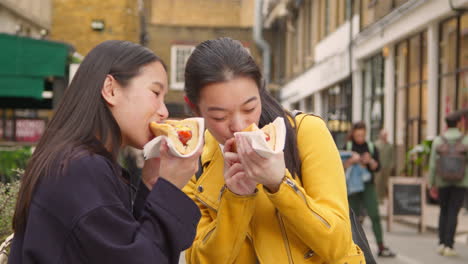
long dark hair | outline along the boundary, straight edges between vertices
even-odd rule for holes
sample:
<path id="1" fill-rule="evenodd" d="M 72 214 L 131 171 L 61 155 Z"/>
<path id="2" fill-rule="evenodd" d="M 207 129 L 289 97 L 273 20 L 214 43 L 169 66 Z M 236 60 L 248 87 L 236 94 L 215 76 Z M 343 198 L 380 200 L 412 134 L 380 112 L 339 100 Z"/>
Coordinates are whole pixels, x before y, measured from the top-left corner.
<path id="1" fill-rule="evenodd" d="M 34 190 L 40 180 L 44 177 L 52 175 L 61 175 L 58 169 L 63 170 L 71 159 L 77 156 L 77 152 L 84 149 L 92 153 L 97 153 L 105 155 L 115 163 L 117 155 L 121 145 L 121 136 L 119 127 L 102 96 L 101 92 L 106 76 L 111 75 L 121 86 L 125 87 L 131 79 L 139 74 L 142 67 L 150 63 L 158 61 L 162 62 L 152 51 L 140 45 L 125 41 L 117 41 L 113 40 L 103 42 L 94 48 L 83 60 L 54 115 L 39 142 L 29 162 L 22 180 L 17 200 L 13 222 L 13 228 L 16 232 L 24 230 L 27 221 L 28 213 Z"/>
<path id="2" fill-rule="evenodd" d="M 259 89 L 262 106 L 262 112 L 260 117 L 259 126 L 261 127 L 273 121 L 278 117 L 283 117 L 286 125 L 286 141 L 284 150 L 286 167 L 291 173 L 293 177 L 298 176 L 301 180 L 301 164 L 297 147 L 296 130 L 295 131 L 296 123 L 290 113 L 282 108 L 282 107 L 267 90 L 264 83 L 260 69 L 254 60 L 240 42 L 226 37 L 205 41 L 198 45 L 189 58 L 186 65 L 185 72 L 185 92 L 191 103 L 198 105 L 201 89 L 209 84 L 229 81 L 237 77 L 245 77 L 254 80 Z M 293 124 L 288 121 L 293 119 Z"/>

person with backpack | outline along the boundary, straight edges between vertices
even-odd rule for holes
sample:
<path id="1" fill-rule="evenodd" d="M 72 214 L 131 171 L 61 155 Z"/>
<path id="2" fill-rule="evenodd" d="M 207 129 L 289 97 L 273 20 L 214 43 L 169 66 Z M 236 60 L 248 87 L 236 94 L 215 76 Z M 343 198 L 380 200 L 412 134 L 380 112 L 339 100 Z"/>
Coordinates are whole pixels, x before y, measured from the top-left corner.
<path id="1" fill-rule="evenodd" d="M 447 130 L 434 139 L 431 151 L 429 167 L 429 184 L 432 196 L 438 196 L 440 208 L 439 223 L 439 246 L 436 251 L 443 256 L 456 256 L 457 252 L 454 249 L 454 238 L 457 225 L 457 216 L 463 204 L 464 197 L 468 183 L 467 169 L 466 168 L 468 161 L 468 137 L 464 136 L 458 127 L 460 126 L 461 116 L 458 112 L 454 112 L 446 117 Z"/>
<path id="2" fill-rule="evenodd" d="M 357 215 L 362 211 L 362 207 L 364 207 L 372 222 L 372 227 L 378 246 L 378 257 L 393 257 L 397 256 L 394 252 L 384 245 L 383 238 L 382 226 L 381 226 L 377 195 L 374 178 L 374 173 L 378 171 L 380 167 L 379 160 L 379 154 L 378 150 L 372 142 L 366 140 L 366 126 L 364 122 L 360 121 L 353 124 L 352 128 L 348 136 L 348 140 L 343 148 L 348 151 L 352 151 L 351 157 L 343 162 L 344 168 L 347 169 L 355 165 L 358 165 L 364 168 L 361 176 L 364 183 L 364 188 L 362 191 L 349 194 L 348 199 L 350 206 Z"/>

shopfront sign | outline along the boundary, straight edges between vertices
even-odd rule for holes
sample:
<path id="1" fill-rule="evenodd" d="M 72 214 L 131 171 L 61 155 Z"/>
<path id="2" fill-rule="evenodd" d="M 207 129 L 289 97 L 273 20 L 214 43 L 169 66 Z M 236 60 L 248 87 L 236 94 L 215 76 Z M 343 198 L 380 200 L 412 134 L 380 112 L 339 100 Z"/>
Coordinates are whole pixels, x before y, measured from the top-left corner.
<path id="1" fill-rule="evenodd" d="M 15 137 L 16 141 L 21 142 L 37 142 L 43 134 L 46 126 L 46 121 L 43 119 L 16 119 L 16 124 Z"/>

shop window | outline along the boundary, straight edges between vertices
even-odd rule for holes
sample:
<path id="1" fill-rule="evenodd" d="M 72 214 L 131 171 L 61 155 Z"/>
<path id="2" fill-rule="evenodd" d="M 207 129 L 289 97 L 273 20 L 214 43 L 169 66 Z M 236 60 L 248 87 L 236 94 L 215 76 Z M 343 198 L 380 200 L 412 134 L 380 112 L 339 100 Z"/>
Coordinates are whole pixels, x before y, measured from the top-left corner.
<path id="1" fill-rule="evenodd" d="M 449 19 L 440 24 L 439 59 L 439 133 L 446 129 L 445 118 L 447 114 L 460 109 L 468 108 L 468 14 L 464 14 Z"/>
<path id="2" fill-rule="evenodd" d="M 333 137 L 338 148 L 341 148 L 345 145 L 347 133 L 351 127 L 352 117 L 351 115 L 352 111 L 352 90 L 351 81 L 352 80 L 348 79 L 324 91 L 325 111 L 326 115 L 327 125 Z"/>
<path id="3" fill-rule="evenodd" d="M 423 32 L 401 42 L 396 45 L 395 64 L 395 81 L 396 85 L 395 96 L 395 102 L 396 114 L 394 122 L 395 135 L 394 142 L 396 143 L 397 157 L 399 158 L 397 171 L 400 172 L 404 169 L 406 152 L 416 145 L 421 143 L 426 138 L 427 102 L 427 34 Z M 413 166 L 412 175 L 420 175 L 422 171 L 421 167 Z"/>
<path id="4" fill-rule="evenodd" d="M 379 54 L 368 59 L 365 63 L 365 69 L 363 73 L 364 77 L 364 108 L 362 114 L 362 118 L 368 126 L 369 136 L 372 141 L 377 140 L 380 129 L 383 127 L 384 101 L 384 60 L 382 55 Z"/>

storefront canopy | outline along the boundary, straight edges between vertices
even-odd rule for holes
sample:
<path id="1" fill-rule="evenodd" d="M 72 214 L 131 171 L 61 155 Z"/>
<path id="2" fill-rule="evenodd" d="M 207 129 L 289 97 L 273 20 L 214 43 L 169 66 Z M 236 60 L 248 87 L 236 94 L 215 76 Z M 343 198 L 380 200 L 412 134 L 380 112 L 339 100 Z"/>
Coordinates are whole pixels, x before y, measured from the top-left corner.
<path id="1" fill-rule="evenodd" d="M 42 99 L 42 92 L 44 88 L 44 82 L 47 77 L 63 77 L 65 74 L 67 59 L 69 48 L 66 44 L 23 37 L 5 34 L 0 34 L 0 97 L 30 97 L 38 99 Z"/>

